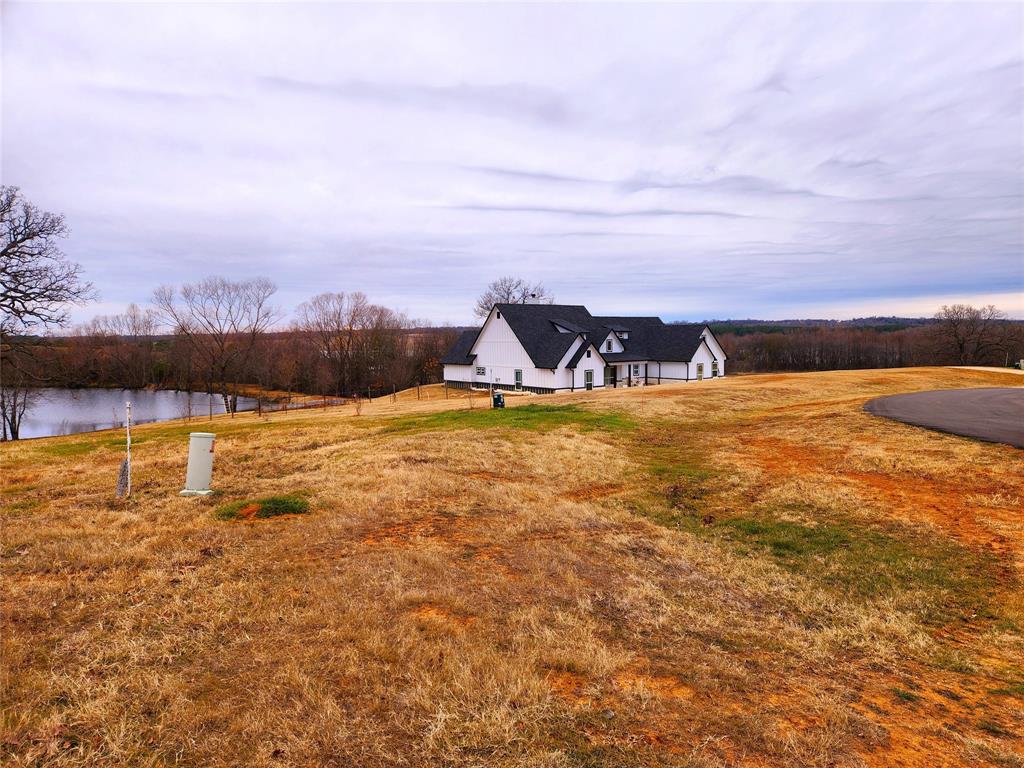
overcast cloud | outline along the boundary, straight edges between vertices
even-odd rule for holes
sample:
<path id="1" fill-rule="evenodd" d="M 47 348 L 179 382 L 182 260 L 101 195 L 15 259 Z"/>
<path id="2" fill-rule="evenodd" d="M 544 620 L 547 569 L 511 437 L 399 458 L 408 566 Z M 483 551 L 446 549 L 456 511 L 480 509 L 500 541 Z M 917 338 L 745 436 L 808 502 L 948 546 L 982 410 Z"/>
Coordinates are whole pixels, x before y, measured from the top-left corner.
<path id="1" fill-rule="evenodd" d="M 2 177 L 44 208 L 65 213 L 73 233 L 65 248 L 100 289 L 102 302 L 76 314 L 81 318 L 148 300 L 154 286 L 214 274 L 272 277 L 284 310 L 322 290 L 363 290 L 374 300 L 434 321 L 470 322 L 473 299 L 490 279 L 507 273 L 543 280 L 561 300 L 608 314 L 639 312 L 680 319 L 928 314 L 949 300 L 992 301 L 1024 317 L 1024 5 L 449 5 L 379 6 L 232 4 L 31 5 L 5 2 L 3 12 Z"/>

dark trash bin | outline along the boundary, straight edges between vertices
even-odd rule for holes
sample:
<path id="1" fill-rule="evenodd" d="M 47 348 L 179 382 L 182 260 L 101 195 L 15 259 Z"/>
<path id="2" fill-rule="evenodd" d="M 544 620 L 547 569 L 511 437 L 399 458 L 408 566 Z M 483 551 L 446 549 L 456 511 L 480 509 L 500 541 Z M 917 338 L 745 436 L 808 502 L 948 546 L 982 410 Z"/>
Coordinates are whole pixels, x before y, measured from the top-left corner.
<path id="1" fill-rule="evenodd" d="M 493 392 L 492 397 L 492 404 L 493 408 L 504 408 L 505 406 L 504 394 L 500 392 Z"/>

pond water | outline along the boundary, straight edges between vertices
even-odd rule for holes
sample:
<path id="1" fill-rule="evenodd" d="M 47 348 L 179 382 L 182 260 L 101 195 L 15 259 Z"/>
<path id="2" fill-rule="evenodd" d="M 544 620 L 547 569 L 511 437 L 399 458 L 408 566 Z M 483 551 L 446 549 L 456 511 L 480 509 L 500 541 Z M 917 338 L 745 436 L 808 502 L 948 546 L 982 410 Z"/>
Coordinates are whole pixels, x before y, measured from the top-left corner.
<path id="1" fill-rule="evenodd" d="M 20 434 L 21 438 L 43 437 L 93 431 L 123 426 L 125 418 L 125 402 L 132 402 L 132 424 L 183 418 L 188 412 L 190 401 L 193 418 L 201 418 L 209 413 L 211 399 L 208 394 L 169 390 L 71 389 L 46 388 L 37 390 L 23 418 Z M 239 397 L 238 411 L 253 410 L 256 406 L 255 399 Z M 226 412 L 220 397 L 213 396 L 213 413 L 218 414 Z"/>

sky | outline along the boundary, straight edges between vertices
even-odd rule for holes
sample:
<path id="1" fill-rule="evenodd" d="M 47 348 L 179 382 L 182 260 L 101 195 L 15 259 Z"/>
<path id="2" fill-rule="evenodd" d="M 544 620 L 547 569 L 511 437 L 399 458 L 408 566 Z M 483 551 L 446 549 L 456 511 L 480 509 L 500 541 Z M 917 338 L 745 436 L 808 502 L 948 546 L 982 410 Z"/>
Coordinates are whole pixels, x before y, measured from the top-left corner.
<path id="1" fill-rule="evenodd" d="M 154 287 L 213 275 L 272 278 L 285 317 L 302 301 L 324 291 L 364 291 L 371 300 L 437 323 L 470 324 L 474 299 L 491 279 L 508 274 L 542 281 L 561 303 L 584 304 L 599 314 L 658 314 L 667 320 L 931 315 L 945 302 L 991 303 L 1024 318 L 1024 4 L 448 4 L 114 3 L 38 4 L 2 3 L 2 178 L 42 208 L 65 214 L 71 233 L 63 248 L 99 290 L 100 300 L 74 312 L 78 320 L 148 302 Z"/>

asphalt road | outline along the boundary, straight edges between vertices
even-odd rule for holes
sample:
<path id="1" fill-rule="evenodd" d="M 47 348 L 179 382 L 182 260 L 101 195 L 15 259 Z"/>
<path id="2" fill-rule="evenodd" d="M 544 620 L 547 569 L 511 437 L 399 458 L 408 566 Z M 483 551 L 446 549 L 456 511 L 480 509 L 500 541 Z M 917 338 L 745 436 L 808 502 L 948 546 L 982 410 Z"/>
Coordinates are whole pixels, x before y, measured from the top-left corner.
<path id="1" fill-rule="evenodd" d="M 868 401 L 863 408 L 870 413 L 913 425 L 991 442 L 1004 443 L 1024 449 L 1024 387 L 1008 388 L 976 388 L 932 391 L 897 395 L 878 398 Z"/>

